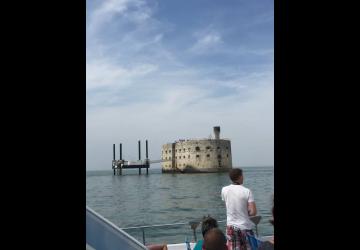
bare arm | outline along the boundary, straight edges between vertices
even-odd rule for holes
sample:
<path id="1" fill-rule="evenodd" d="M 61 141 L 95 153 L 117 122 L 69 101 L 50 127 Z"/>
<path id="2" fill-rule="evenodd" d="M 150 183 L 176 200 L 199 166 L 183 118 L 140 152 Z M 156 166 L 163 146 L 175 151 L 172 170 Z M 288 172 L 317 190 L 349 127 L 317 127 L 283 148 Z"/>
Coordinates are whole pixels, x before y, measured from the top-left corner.
<path id="1" fill-rule="evenodd" d="M 249 202 L 248 205 L 249 216 L 255 216 L 257 213 L 256 205 L 255 202 Z"/>

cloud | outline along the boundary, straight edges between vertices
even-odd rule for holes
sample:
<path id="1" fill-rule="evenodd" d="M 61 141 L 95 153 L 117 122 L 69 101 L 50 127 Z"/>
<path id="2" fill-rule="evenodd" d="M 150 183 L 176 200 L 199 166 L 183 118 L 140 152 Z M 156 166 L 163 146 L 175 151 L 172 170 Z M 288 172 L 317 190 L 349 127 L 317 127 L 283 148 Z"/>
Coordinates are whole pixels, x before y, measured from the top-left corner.
<path id="1" fill-rule="evenodd" d="M 88 21 L 87 32 L 89 35 L 93 35 L 100 30 L 106 24 L 108 24 L 112 21 L 117 17 L 121 17 L 127 21 L 139 24 L 145 23 L 151 16 L 151 8 L 147 7 L 144 1 L 140 0 L 103 0 L 99 6 L 92 11 Z"/>
<path id="2" fill-rule="evenodd" d="M 201 31 L 196 34 L 197 39 L 195 43 L 189 50 L 190 52 L 197 53 L 202 53 L 211 52 L 211 49 L 213 49 L 223 42 L 221 36 L 215 31 Z"/>
<path id="3" fill-rule="evenodd" d="M 142 77 L 157 70 L 157 65 L 149 64 L 138 64 L 132 67 L 123 67 L 113 62 L 103 59 L 105 60 L 98 60 L 92 61 L 87 63 L 86 70 L 86 79 L 87 83 L 86 86 L 88 90 L 105 87 L 110 88 L 110 87 L 119 88 L 127 86 L 132 83 L 133 83 L 136 78 Z"/>

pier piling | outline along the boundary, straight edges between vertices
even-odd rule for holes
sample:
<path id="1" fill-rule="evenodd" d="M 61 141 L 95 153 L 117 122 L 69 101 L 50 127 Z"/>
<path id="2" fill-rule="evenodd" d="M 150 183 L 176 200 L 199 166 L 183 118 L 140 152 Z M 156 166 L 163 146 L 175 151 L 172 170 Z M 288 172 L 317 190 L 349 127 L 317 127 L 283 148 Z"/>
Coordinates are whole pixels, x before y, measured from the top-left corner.
<path id="1" fill-rule="evenodd" d="M 115 144 L 113 144 L 113 159 L 115 162 Z M 113 173 L 115 176 L 116 172 L 116 164 L 115 166 L 113 165 L 112 164 L 113 169 Z"/>
<path id="2" fill-rule="evenodd" d="M 115 149 L 115 144 L 113 144 L 113 157 L 112 166 L 114 173 L 114 175 L 122 175 L 123 168 L 124 169 L 131 169 L 138 168 L 139 174 L 140 176 L 141 174 L 141 170 L 142 168 L 146 168 L 146 174 L 148 174 L 148 169 L 150 166 L 150 162 L 148 152 L 148 142 L 146 139 L 146 157 L 145 161 L 141 161 L 141 142 L 139 139 L 138 144 L 138 155 L 139 159 L 137 163 L 131 162 L 133 161 L 124 160 L 122 156 L 122 143 L 119 144 L 119 160 L 115 160 L 116 156 L 115 152 L 116 148 Z"/>
<path id="3" fill-rule="evenodd" d="M 139 157 L 139 161 L 141 161 L 141 143 L 139 139 L 138 144 Z M 139 175 L 141 175 L 141 167 L 139 167 Z"/>
<path id="4" fill-rule="evenodd" d="M 148 155 L 148 140 L 146 140 L 146 164 L 145 162 L 146 166 L 146 174 L 148 175 L 149 162 Z"/>
<path id="5" fill-rule="evenodd" d="M 121 176 L 122 174 L 122 144 L 120 143 L 119 147 L 120 145 L 120 163 L 119 170 Z"/>

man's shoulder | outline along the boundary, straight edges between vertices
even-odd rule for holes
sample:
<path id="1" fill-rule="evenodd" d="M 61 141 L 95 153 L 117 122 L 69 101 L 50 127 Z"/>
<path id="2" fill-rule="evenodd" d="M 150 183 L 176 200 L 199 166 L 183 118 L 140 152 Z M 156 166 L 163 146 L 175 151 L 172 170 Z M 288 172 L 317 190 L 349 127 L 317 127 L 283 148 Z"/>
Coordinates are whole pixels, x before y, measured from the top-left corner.
<path id="1" fill-rule="evenodd" d="M 222 190 L 226 190 L 230 188 L 231 185 L 228 185 L 223 187 L 222 186 Z"/>
<path id="2" fill-rule="evenodd" d="M 244 189 L 243 190 L 250 192 L 248 191 L 252 191 L 250 189 L 242 185 L 240 186 Z"/>

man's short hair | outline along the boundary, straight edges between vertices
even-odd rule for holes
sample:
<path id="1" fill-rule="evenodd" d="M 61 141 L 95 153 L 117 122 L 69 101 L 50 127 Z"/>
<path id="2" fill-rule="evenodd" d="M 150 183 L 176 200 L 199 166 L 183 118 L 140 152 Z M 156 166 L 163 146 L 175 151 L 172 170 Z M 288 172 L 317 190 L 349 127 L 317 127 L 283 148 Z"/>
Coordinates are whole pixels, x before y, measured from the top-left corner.
<path id="1" fill-rule="evenodd" d="M 238 180 L 239 177 L 242 176 L 242 169 L 238 168 L 234 168 L 230 170 L 229 175 L 230 179 L 234 182 L 237 180 Z"/>
<path id="2" fill-rule="evenodd" d="M 209 216 L 203 218 L 202 223 L 201 229 L 203 237 L 206 233 L 206 232 L 213 228 L 217 228 L 218 226 L 218 225 L 217 221 L 213 218 Z"/>
<path id="3" fill-rule="evenodd" d="M 211 229 L 205 234 L 204 239 L 203 245 L 204 249 L 209 250 L 220 250 L 227 249 L 226 245 L 227 241 L 225 236 L 223 232 L 218 228 L 215 228 Z"/>

